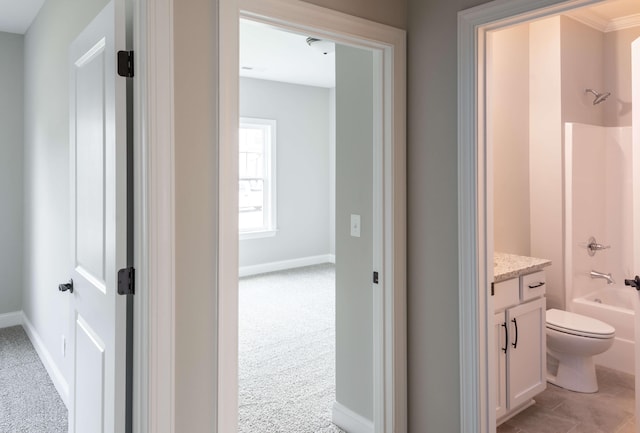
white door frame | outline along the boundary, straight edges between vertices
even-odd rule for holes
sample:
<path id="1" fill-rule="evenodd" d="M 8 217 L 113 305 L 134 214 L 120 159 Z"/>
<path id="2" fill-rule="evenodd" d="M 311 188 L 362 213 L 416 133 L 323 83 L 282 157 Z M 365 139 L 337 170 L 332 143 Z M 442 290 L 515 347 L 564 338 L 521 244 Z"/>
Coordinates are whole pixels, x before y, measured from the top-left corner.
<path id="1" fill-rule="evenodd" d="M 239 111 L 239 17 L 245 17 L 349 45 L 372 49 L 382 67 L 376 75 L 381 78 L 382 92 L 375 98 L 384 121 L 377 135 L 382 143 L 381 150 L 373 157 L 383 168 L 379 185 L 383 192 L 374 202 L 382 219 L 377 226 L 383 228 L 383 238 L 375 242 L 383 247 L 378 261 L 383 263 L 381 290 L 374 293 L 374 429 L 376 433 L 406 432 L 406 271 L 405 248 L 406 215 L 405 72 L 405 31 L 305 3 L 288 0 L 220 0 L 220 39 L 226 42 L 220 45 L 219 84 L 220 110 L 219 129 L 219 216 L 218 345 L 218 432 L 236 432 L 238 413 L 237 351 L 238 271 L 237 185 L 227 179 L 237 179 L 237 142 Z"/>
<path id="2" fill-rule="evenodd" d="M 173 73 L 173 0 L 154 1 L 134 0 L 134 45 L 137 60 L 134 104 L 136 131 L 136 199 L 135 220 L 137 283 L 134 325 L 135 346 L 134 363 L 134 431 L 160 433 L 175 432 L 174 370 L 175 364 L 175 318 L 173 308 L 175 296 L 174 184 Z M 379 49 L 383 58 L 384 91 L 380 98 L 385 119 L 381 132 L 385 144 L 383 158 L 385 174 L 384 183 L 384 267 L 382 275 L 385 290 L 376 304 L 385 318 L 378 332 L 380 388 L 384 397 L 377 404 L 376 432 L 407 432 L 406 357 L 406 46 L 404 31 L 301 2 L 289 0 L 249 0 L 240 5 L 234 0 L 219 0 L 218 26 L 223 43 L 218 44 L 220 63 L 219 107 L 220 143 L 235 139 L 237 132 L 238 94 L 238 21 L 240 10 L 282 25 L 296 23 L 294 27 L 309 29 L 312 33 L 354 45 L 363 45 Z M 220 206 L 218 258 L 218 330 L 212 330 L 212 338 L 217 338 L 218 358 L 217 375 L 217 432 L 234 433 L 237 422 L 237 206 Z M 237 154 L 231 146 L 219 146 L 219 179 L 228 179 Z M 220 203 L 235 203 L 237 196 L 234 184 L 218 190 Z"/>
<path id="3" fill-rule="evenodd" d="M 458 13 L 458 178 L 459 292 L 460 404 L 461 433 L 495 433 L 494 377 L 493 362 L 492 343 L 493 303 L 490 295 L 490 279 L 493 274 L 493 242 L 491 148 L 486 136 L 487 132 L 486 77 L 488 32 L 545 17 L 563 13 L 578 7 L 599 3 L 604 0 L 519 0 L 503 1 L 497 0 Z"/>
<path id="4" fill-rule="evenodd" d="M 635 101 L 636 107 L 640 106 L 640 38 L 636 38 L 632 43 L 632 105 Z M 640 414 L 640 375 L 638 371 L 640 363 L 640 344 L 635 344 L 635 393 L 636 433 L 640 432 L 640 421 L 637 414 Z M 633 230 L 633 256 L 634 254 L 633 266 L 640 270 L 640 227 L 635 219 Z M 634 111 L 632 115 L 632 146 L 640 144 L 640 111 Z M 635 321 L 634 328 L 636 336 L 640 334 L 640 293 L 638 296 L 634 296 L 634 315 Z M 640 210 L 640 188 L 634 188 L 633 193 L 633 204 L 634 214 Z M 633 167 L 640 162 L 640 152 L 633 152 L 632 161 Z"/>
<path id="5" fill-rule="evenodd" d="M 136 293 L 134 301 L 134 362 L 133 431 L 139 433 L 175 433 L 175 377 L 174 373 L 175 363 L 174 303 L 175 298 L 174 185 L 173 70 L 173 1 L 132 0 L 133 5 L 135 66 L 134 91 L 134 165 L 134 261 L 136 269 Z"/>

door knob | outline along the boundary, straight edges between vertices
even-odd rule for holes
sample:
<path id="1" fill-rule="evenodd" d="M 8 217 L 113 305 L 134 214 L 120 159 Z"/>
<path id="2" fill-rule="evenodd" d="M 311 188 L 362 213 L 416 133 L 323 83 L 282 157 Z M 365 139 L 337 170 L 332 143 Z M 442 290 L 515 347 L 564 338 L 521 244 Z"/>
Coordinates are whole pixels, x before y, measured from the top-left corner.
<path id="1" fill-rule="evenodd" d="M 60 284 L 58 287 L 59 291 L 63 292 L 68 291 L 72 294 L 74 290 L 73 285 L 73 281 L 74 280 L 70 279 L 69 283 Z"/>
<path id="2" fill-rule="evenodd" d="M 640 291 L 640 277 L 636 275 L 635 278 L 636 279 L 625 279 L 625 285 L 633 287 Z"/>

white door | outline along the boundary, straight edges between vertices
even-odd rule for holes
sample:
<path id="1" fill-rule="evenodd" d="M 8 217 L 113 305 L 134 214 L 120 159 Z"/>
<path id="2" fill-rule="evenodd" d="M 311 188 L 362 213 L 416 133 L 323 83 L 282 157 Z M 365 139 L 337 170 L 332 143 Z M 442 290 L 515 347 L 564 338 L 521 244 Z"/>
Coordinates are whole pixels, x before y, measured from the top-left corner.
<path id="1" fill-rule="evenodd" d="M 116 49 L 124 49 L 124 18 L 124 10 L 112 0 L 80 34 L 69 47 L 70 105 L 71 201 L 73 285 L 71 348 L 74 368 L 70 386 L 69 431 L 75 433 L 124 432 L 125 418 L 125 319 L 126 297 L 117 295 L 117 270 L 126 267 L 126 99 L 125 79 L 116 75 Z M 116 34 L 123 37 L 116 41 Z"/>
<path id="2" fill-rule="evenodd" d="M 632 160 L 633 167 L 640 167 L 640 153 L 639 149 L 640 143 L 640 103 L 640 38 L 632 42 L 632 106 L 636 107 L 632 113 Z M 640 336 L 640 290 L 634 298 L 635 325 L 635 393 L 636 433 L 640 433 L 640 342 L 638 336 Z M 633 213 L 634 217 L 633 232 L 633 262 L 636 273 L 640 274 L 640 221 L 637 219 L 640 218 L 640 178 L 635 174 L 633 189 Z M 633 278 L 633 276 L 625 276 L 625 278 Z"/>

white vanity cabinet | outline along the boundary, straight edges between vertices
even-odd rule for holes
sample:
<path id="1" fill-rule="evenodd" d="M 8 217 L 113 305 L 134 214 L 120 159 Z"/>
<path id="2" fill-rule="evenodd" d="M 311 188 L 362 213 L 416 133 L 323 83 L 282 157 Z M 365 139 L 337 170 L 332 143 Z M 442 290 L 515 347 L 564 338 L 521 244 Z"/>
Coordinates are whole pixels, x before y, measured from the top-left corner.
<path id="1" fill-rule="evenodd" d="M 546 388 L 546 345 L 545 322 L 546 300 L 544 296 L 545 284 L 544 270 L 520 276 L 493 284 L 495 317 L 494 315 L 494 338 L 495 348 L 494 352 L 496 381 L 496 419 L 499 424 L 534 403 L 532 398 Z"/>

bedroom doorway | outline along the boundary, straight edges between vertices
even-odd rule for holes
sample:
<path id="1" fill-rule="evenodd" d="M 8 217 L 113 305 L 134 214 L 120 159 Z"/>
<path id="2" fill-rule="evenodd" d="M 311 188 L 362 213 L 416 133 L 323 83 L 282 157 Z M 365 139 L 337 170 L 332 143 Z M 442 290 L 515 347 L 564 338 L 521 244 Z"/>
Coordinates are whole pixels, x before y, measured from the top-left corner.
<path id="1" fill-rule="evenodd" d="M 381 246 L 371 250 L 379 253 L 367 262 L 366 281 L 357 285 L 369 288 L 372 299 L 367 313 L 372 317 L 385 317 L 366 326 L 372 333 L 370 350 L 364 350 L 371 364 L 371 374 L 356 373 L 356 377 L 366 377 L 373 388 L 370 408 L 363 411 L 358 408 L 345 416 L 351 422 L 367 424 L 366 431 L 385 432 L 406 425 L 405 378 L 406 360 L 404 316 L 405 303 L 404 268 L 404 172 L 404 123 L 402 114 L 395 117 L 390 114 L 404 109 L 404 32 L 307 4 L 291 5 L 272 0 L 243 2 L 239 7 L 231 2 L 222 4 L 220 20 L 221 32 L 229 43 L 220 47 L 221 68 L 220 72 L 221 96 L 220 143 L 238 143 L 239 105 L 237 90 L 239 57 L 239 46 L 233 35 L 238 34 L 239 18 L 246 18 L 320 40 L 332 40 L 351 48 L 359 48 L 366 52 L 378 66 L 373 69 L 373 80 L 379 83 L 373 95 L 373 115 L 364 117 L 379 119 L 369 146 L 374 143 L 370 167 L 376 166 L 378 185 L 372 188 L 370 181 L 366 188 L 379 192 L 371 198 L 370 218 L 379 218 L 377 222 L 369 222 L 368 229 L 377 225 L 383 228 L 372 242 Z M 221 348 L 235 346 L 238 308 L 238 264 L 231 266 L 238 249 L 238 189 L 233 182 L 222 181 L 220 214 L 221 232 L 219 271 L 219 310 L 225 313 L 219 320 L 220 330 L 218 344 Z M 238 422 L 237 399 L 238 385 L 236 380 L 237 352 L 221 349 L 218 354 L 219 360 L 218 376 L 219 380 L 218 421 L 219 428 L 235 431 Z M 220 178 L 238 180 L 238 147 L 229 145 L 220 147 Z M 350 239 L 351 214 L 361 216 L 361 230 L 365 228 L 366 212 L 350 209 L 347 214 L 346 223 L 341 226 L 336 217 L 336 230 L 342 228 Z M 339 281 L 339 261 L 337 256 L 336 274 Z M 374 274 L 377 270 L 379 279 L 374 284 Z M 356 411 L 365 412 L 360 417 Z M 225 184 L 234 186 L 225 189 Z"/>
<path id="2" fill-rule="evenodd" d="M 292 431 L 373 431 L 373 270 L 380 268 L 374 261 L 374 238 L 381 238 L 380 216 L 374 217 L 375 174 L 374 155 L 376 144 L 374 122 L 374 58 L 371 51 L 349 47 L 246 19 L 240 19 L 239 241 L 239 432 Z"/>

